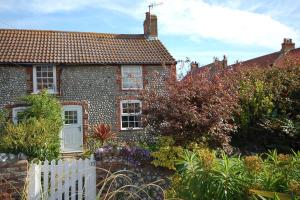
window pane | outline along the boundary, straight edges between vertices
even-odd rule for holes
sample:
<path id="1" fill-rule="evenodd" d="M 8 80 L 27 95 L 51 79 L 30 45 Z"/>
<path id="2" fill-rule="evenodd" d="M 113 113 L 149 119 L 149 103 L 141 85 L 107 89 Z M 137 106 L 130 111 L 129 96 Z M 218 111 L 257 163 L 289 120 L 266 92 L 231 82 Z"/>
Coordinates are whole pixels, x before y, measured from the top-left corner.
<path id="1" fill-rule="evenodd" d="M 134 104 L 129 104 L 128 113 L 135 113 L 134 106 Z"/>
<path id="2" fill-rule="evenodd" d="M 129 122 L 129 126 L 130 128 L 134 128 L 134 122 Z"/>
<path id="3" fill-rule="evenodd" d="M 134 121 L 134 116 L 129 116 L 129 121 Z"/>
<path id="4" fill-rule="evenodd" d="M 140 128 L 141 127 L 140 122 L 135 122 L 135 126 L 136 128 Z"/>
<path id="5" fill-rule="evenodd" d="M 122 121 L 128 121 L 128 116 L 122 116 Z"/>
<path id="6" fill-rule="evenodd" d="M 123 103 L 122 105 L 123 109 L 122 112 L 124 113 L 128 113 L 128 104 L 127 103 Z"/>
<path id="7" fill-rule="evenodd" d="M 135 112 L 138 113 L 140 112 L 140 103 L 135 103 Z"/>
<path id="8" fill-rule="evenodd" d="M 128 122 L 122 122 L 122 128 L 128 128 L 128 124 L 129 126 Z"/>

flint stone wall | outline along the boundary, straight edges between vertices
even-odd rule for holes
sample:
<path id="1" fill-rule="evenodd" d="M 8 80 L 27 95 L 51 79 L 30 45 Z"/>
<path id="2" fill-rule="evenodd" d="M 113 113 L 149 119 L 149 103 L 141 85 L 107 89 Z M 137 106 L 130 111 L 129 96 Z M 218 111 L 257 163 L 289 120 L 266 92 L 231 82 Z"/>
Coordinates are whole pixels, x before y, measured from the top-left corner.
<path id="1" fill-rule="evenodd" d="M 132 99 L 138 95 L 139 91 L 121 91 L 120 66 L 63 66 L 59 77 L 59 91 L 60 95 L 56 96 L 62 101 L 86 101 L 89 103 L 88 116 L 90 126 L 100 122 L 112 125 L 115 132 L 120 132 L 119 137 L 124 140 L 131 140 L 135 141 L 144 140 L 148 140 L 144 130 L 134 131 L 120 131 L 120 128 L 118 124 L 120 124 L 119 107 L 120 100 Z M 30 81 L 30 76 L 25 70 L 31 66 L 24 67 L 20 66 L 8 66 L 2 65 L 0 68 L 0 111 L 5 106 L 9 105 L 20 104 L 20 97 L 30 93 L 30 87 L 32 90 L 32 81 Z M 167 69 L 161 66 L 143 66 L 144 81 L 144 88 L 151 87 L 154 83 L 153 74 L 167 74 Z M 164 80 L 164 76 L 162 76 L 162 83 Z"/>
<path id="2" fill-rule="evenodd" d="M 27 76 L 25 68 L 20 66 L 0 66 L 0 110 L 5 106 L 9 104 L 14 104 L 19 103 L 20 99 L 22 96 L 26 95 L 27 91 Z"/>
<path id="3" fill-rule="evenodd" d="M 106 171 L 102 170 L 105 169 L 111 172 L 109 173 L 114 173 L 120 171 L 131 179 L 132 183 L 136 186 L 144 186 L 150 183 L 153 183 L 159 186 L 163 189 L 168 189 L 170 185 L 169 177 L 174 174 L 174 171 L 166 169 L 167 168 L 157 167 L 153 166 L 150 162 L 143 162 L 137 165 L 132 163 L 126 156 L 120 155 L 119 151 L 114 150 L 114 151 L 99 154 L 95 154 L 96 163 L 97 171 L 97 184 L 106 177 L 108 176 Z M 163 191 L 158 187 L 146 187 L 146 191 L 148 192 L 149 197 L 144 193 L 140 193 L 144 200 L 163 200 Z M 119 187 L 125 184 L 126 186 L 124 179 L 117 179 L 115 187 Z M 98 184 L 97 192 L 102 187 Z"/>

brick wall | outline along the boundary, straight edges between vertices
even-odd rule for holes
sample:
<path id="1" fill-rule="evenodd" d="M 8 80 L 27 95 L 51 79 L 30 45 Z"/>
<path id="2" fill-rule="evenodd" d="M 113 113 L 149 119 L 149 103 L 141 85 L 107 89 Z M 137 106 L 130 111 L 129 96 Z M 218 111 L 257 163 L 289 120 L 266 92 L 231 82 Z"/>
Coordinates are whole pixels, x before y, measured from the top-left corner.
<path id="1" fill-rule="evenodd" d="M 28 167 L 28 163 L 25 159 L 20 161 L 12 161 L 0 162 L 0 199 L 3 200 L 22 199 L 21 196 L 24 195 L 26 178 L 27 178 Z"/>

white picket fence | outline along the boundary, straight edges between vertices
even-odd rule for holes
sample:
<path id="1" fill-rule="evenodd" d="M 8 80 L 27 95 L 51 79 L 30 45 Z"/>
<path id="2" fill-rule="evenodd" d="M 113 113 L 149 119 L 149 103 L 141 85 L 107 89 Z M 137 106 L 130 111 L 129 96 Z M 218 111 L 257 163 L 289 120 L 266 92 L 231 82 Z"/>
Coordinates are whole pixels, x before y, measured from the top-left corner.
<path id="1" fill-rule="evenodd" d="M 76 159 L 68 160 L 59 160 L 57 161 L 53 160 L 50 162 L 46 160 L 42 163 L 36 164 L 31 164 L 29 173 L 28 198 L 30 200 L 74 200 L 96 200 L 96 166 L 95 161 L 93 156 L 89 159 L 81 160 L 83 159 L 75 160 Z"/>

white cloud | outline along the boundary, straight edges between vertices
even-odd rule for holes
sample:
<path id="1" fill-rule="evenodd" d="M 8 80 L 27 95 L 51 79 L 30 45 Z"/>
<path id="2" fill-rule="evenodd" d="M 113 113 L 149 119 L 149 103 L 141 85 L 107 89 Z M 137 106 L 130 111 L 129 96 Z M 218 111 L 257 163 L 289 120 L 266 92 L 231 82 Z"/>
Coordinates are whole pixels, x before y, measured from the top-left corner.
<path id="1" fill-rule="evenodd" d="M 163 5 L 157 6 L 152 10 L 158 15 L 159 25 L 159 34 L 170 35 L 177 35 L 186 36 L 195 40 L 212 39 L 228 43 L 234 44 L 258 46 L 267 47 L 276 50 L 284 37 L 293 38 L 295 42 L 300 42 L 299 32 L 294 29 L 271 17 L 270 13 L 267 14 L 255 13 L 257 7 L 261 8 L 265 6 L 266 10 L 271 10 L 269 4 L 263 4 L 259 2 L 253 3 L 249 6 L 247 5 L 248 10 L 241 10 L 243 0 L 237 0 L 223 1 L 185 0 L 158 0 L 158 2 L 163 1 Z M 66 12 L 76 10 L 80 10 L 92 8 L 101 8 L 125 14 L 136 18 L 142 21 L 148 5 L 154 1 L 150 0 L 143 1 L 101 0 L 4 0 L 0 0 L 0 11 L 10 10 L 23 11 L 46 14 L 60 12 Z"/>
<path id="2" fill-rule="evenodd" d="M 267 47 L 275 49 L 278 49 L 278 44 L 282 41 L 284 37 L 290 37 L 297 40 L 300 39 L 295 30 L 273 19 L 267 15 L 250 12 L 222 6 L 208 4 L 203 1 L 191 0 L 165 0 L 163 5 L 156 8 L 155 13 L 160 17 L 158 17 L 160 28 L 159 32 L 164 34 L 173 35 L 183 35 L 207 39 L 209 38 L 219 40 L 225 42 L 246 45 L 251 45 Z"/>

